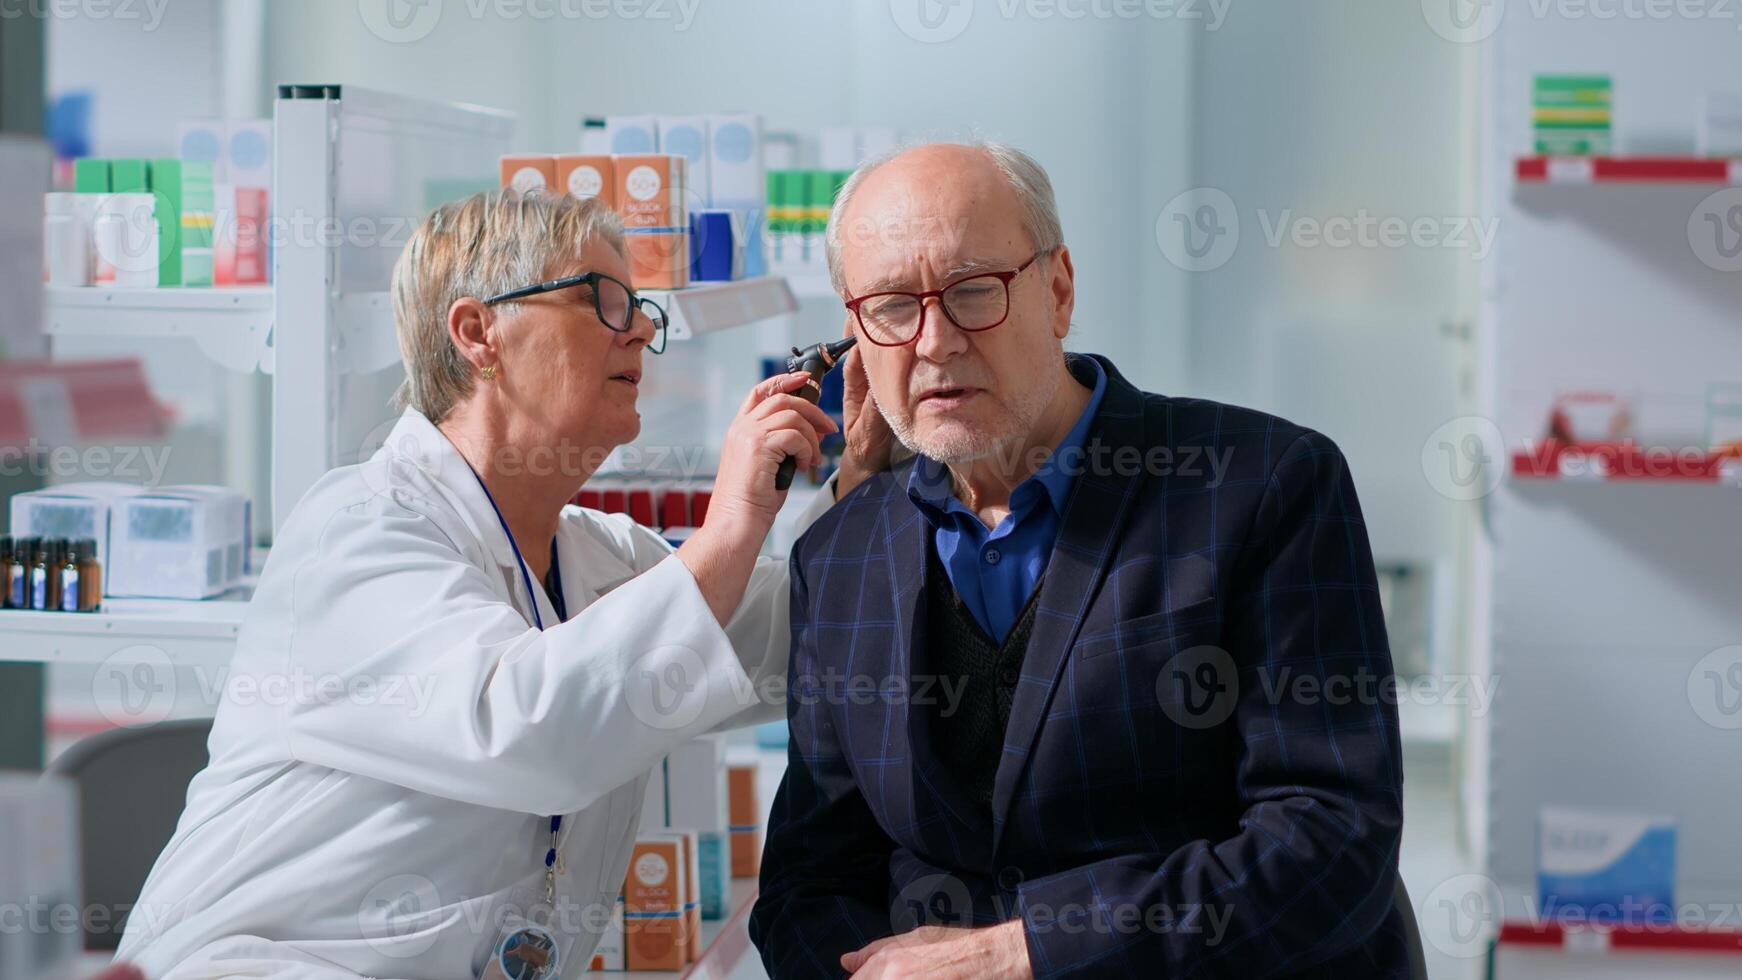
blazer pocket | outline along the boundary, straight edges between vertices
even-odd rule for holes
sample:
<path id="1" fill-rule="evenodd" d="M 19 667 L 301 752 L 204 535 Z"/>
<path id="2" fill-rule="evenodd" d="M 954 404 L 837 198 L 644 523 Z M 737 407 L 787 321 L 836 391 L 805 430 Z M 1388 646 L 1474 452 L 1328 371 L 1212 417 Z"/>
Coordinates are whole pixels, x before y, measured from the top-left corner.
<path id="1" fill-rule="evenodd" d="M 1083 659 L 1093 659 L 1123 649 L 1128 652 L 1168 640 L 1195 627 L 1214 622 L 1213 612 L 1216 601 L 1215 596 L 1207 596 L 1181 608 L 1152 613 L 1122 621 L 1111 631 L 1086 639 L 1080 639 L 1076 645 L 1076 653 Z"/>

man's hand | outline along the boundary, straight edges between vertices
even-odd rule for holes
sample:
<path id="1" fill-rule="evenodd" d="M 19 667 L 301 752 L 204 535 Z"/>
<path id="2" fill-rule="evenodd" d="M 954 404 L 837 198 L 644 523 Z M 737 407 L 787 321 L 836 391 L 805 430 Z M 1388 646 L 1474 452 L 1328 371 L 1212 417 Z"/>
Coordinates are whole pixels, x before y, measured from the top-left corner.
<path id="1" fill-rule="evenodd" d="M 856 347 L 845 356 L 839 369 L 843 372 L 843 408 L 846 449 L 840 463 L 836 480 L 836 499 L 840 499 L 871 476 L 891 466 L 897 443 L 889 426 L 870 398 L 868 378 L 859 351 Z"/>
<path id="2" fill-rule="evenodd" d="M 973 929 L 932 926 L 922 927 L 900 935 L 880 939 L 840 959 L 843 967 L 857 980 L 888 980 L 911 977 L 943 978 L 949 980 L 984 977 L 996 980 L 1029 980 L 1032 976 L 1022 920 L 1012 920 L 996 926 Z"/>

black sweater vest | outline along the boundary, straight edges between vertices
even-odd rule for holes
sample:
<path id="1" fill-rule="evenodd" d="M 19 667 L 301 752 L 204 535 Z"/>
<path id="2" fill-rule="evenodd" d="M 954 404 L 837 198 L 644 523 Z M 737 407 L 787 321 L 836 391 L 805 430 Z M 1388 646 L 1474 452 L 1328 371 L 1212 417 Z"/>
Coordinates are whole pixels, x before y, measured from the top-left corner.
<path id="1" fill-rule="evenodd" d="M 932 749 L 950 774 L 972 800 L 990 808 L 995 779 L 1016 688 L 1032 630 L 1040 581 L 1001 645 L 990 638 L 955 591 L 945 569 L 928 546 L 926 641 L 930 666 L 941 681 L 936 691 L 961 694 L 958 701 L 941 695 L 932 706 Z"/>

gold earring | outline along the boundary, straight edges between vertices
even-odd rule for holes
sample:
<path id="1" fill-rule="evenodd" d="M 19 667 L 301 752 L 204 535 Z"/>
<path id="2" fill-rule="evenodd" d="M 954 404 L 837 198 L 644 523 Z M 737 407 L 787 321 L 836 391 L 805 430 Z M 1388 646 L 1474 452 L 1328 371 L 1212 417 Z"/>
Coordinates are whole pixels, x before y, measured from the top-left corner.
<path id="1" fill-rule="evenodd" d="M 486 381 L 495 381 L 497 374 L 497 369 L 495 365 L 486 365 L 480 369 L 480 376 Z"/>

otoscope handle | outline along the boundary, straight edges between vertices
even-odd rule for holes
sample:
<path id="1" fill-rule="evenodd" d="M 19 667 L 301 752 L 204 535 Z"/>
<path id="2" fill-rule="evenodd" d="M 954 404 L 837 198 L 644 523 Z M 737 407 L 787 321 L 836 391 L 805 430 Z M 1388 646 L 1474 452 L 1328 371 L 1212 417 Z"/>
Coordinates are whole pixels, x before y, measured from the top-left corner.
<path id="1" fill-rule="evenodd" d="M 807 359 L 803 368 L 811 373 L 813 379 L 803 387 L 791 394 L 815 404 L 820 398 L 820 374 L 826 372 L 827 368 L 815 359 Z M 776 491 L 784 491 L 790 488 L 794 478 L 798 461 L 796 456 L 787 455 L 778 468 L 775 480 Z"/>

